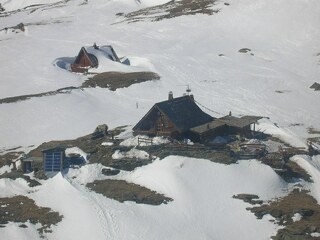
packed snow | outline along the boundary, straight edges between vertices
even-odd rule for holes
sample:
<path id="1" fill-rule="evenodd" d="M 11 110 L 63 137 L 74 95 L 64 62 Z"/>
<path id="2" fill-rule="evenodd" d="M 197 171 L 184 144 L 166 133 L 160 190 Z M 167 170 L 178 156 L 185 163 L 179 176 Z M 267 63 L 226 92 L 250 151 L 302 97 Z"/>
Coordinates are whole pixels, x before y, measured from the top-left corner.
<path id="1" fill-rule="evenodd" d="M 7 172 L 7 173 L 11 172 L 11 167 L 8 165 L 6 165 L 0 168 L 0 175 Z"/>
<path id="2" fill-rule="evenodd" d="M 293 222 L 300 221 L 302 219 L 302 215 L 298 213 L 295 213 L 292 218 Z"/>
<path id="3" fill-rule="evenodd" d="M 73 147 L 71 148 L 67 148 L 65 151 L 66 156 L 69 157 L 73 155 L 79 155 L 87 162 L 89 161 L 88 156 L 88 154 L 86 153 L 81 149 L 77 147 Z"/>
<path id="4" fill-rule="evenodd" d="M 118 150 L 116 150 L 114 154 L 112 156 L 113 159 L 132 158 L 143 159 L 149 159 L 149 154 L 145 151 L 134 148 L 133 148 L 126 152 L 125 152 Z"/>
<path id="5" fill-rule="evenodd" d="M 104 142 L 100 144 L 103 146 L 112 146 L 113 144 L 113 142 Z"/>

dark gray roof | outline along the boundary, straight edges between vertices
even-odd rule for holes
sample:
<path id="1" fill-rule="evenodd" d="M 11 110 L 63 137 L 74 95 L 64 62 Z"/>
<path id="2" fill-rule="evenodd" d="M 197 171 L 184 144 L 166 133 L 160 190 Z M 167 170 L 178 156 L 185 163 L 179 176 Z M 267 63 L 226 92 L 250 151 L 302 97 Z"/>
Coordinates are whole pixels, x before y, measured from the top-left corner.
<path id="1" fill-rule="evenodd" d="M 196 104 L 193 99 L 189 96 L 184 96 L 157 103 L 153 106 L 157 108 L 169 118 L 180 132 L 184 132 L 192 128 L 212 121 L 214 118 L 202 111 Z"/>
<path id="2" fill-rule="evenodd" d="M 261 119 L 262 119 L 262 117 L 256 116 L 244 116 L 240 118 L 228 115 L 221 118 L 217 119 L 216 119 L 208 123 L 192 128 L 191 131 L 196 133 L 200 133 L 200 134 L 220 127 L 225 125 L 227 126 L 239 128 L 243 128 L 252 124 L 256 122 Z"/>
<path id="3" fill-rule="evenodd" d="M 219 119 L 215 119 L 215 120 L 208 123 L 202 124 L 204 125 L 197 126 L 193 128 L 190 129 L 191 131 L 196 133 L 200 133 L 200 134 L 205 132 L 209 130 L 213 130 L 214 129 L 225 125 L 226 124 L 217 120 Z"/>
<path id="4" fill-rule="evenodd" d="M 28 157 L 22 160 L 24 162 L 41 162 L 42 161 L 42 157 Z"/>
<path id="5" fill-rule="evenodd" d="M 226 124 L 227 125 L 232 127 L 243 128 L 252 124 L 256 122 L 261 119 L 263 118 L 259 116 L 244 116 L 240 118 L 239 118 L 232 116 L 226 115 L 228 116 L 223 117 L 218 119 L 218 121 L 220 121 Z"/>

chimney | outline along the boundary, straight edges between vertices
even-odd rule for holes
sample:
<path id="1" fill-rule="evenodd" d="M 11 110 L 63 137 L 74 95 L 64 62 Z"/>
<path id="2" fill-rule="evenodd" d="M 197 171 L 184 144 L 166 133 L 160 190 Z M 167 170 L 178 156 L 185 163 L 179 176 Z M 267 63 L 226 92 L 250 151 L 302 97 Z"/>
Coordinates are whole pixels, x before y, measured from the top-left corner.
<path id="1" fill-rule="evenodd" d="M 171 90 L 168 95 L 168 100 L 172 100 L 173 98 L 173 92 Z"/>
<path id="2" fill-rule="evenodd" d="M 194 96 L 195 95 L 191 94 L 189 95 L 191 100 L 194 101 Z"/>

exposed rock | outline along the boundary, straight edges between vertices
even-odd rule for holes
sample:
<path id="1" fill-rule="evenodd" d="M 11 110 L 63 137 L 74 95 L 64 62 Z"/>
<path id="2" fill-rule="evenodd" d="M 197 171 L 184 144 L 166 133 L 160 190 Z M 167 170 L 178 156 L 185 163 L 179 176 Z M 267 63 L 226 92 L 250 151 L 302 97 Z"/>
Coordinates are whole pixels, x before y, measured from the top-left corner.
<path id="1" fill-rule="evenodd" d="M 239 49 L 238 52 L 243 53 L 247 53 L 251 51 L 251 49 L 247 48 L 241 48 L 243 49 Z"/>
<path id="2" fill-rule="evenodd" d="M 3 155 L 0 155 L 0 167 L 2 167 L 6 165 L 9 165 L 10 166 L 12 162 L 20 158 L 24 153 L 22 152 L 10 152 Z"/>
<path id="3" fill-rule="evenodd" d="M 25 25 L 22 23 L 21 23 L 17 24 L 17 25 L 13 27 L 13 29 L 17 29 L 22 31 L 23 33 L 25 30 Z"/>
<path id="4" fill-rule="evenodd" d="M 264 215 L 269 214 L 275 218 L 279 224 L 284 226 L 284 228 L 279 230 L 276 236 L 271 238 L 277 240 L 291 239 L 289 240 L 295 239 L 299 240 L 306 239 L 316 239 L 310 236 L 311 233 L 319 231 L 320 227 L 320 207 L 317 202 L 312 196 L 308 195 L 308 192 L 295 189 L 287 196 L 281 199 L 278 199 L 269 203 L 270 204 L 264 204 L 258 207 L 247 208 L 254 213 L 258 219 L 261 219 Z M 302 218 L 298 221 L 293 221 L 293 216 L 297 213 L 301 214 Z M 302 205 L 305 208 L 301 208 Z"/>
<path id="5" fill-rule="evenodd" d="M 94 131 L 92 135 L 92 139 L 95 139 L 104 137 L 108 135 L 108 128 L 107 124 L 100 124 L 102 125 L 98 125 Z"/>
<path id="6" fill-rule="evenodd" d="M 320 83 L 315 82 L 311 87 L 310 85 L 310 88 L 315 90 L 316 91 L 320 91 Z"/>
<path id="7" fill-rule="evenodd" d="M 172 201 L 172 199 L 156 192 L 141 186 L 133 183 L 129 183 L 123 180 L 112 180 L 109 179 L 105 180 L 97 180 L 92 183 L 87 184 L 87 187 L 96 192 L 100 193 L 109 198 L 111 198 L 120 202 L 128 201 L 132 201 L 138 203 L 153 205 L 167 204 L 170 201 Z"/>
<path id="8" fill-rule="evenodd" d="M 39 179 L 47 180 L 48 179 L 46 175 L 45 174 L 44 170 L 38 170 L 40 171 L 36 171 L 34 174 L 34 178 L 35 177 Z"/>
<path id="9" fill-rule="evenodd" d="M 29 186 L 32 187 L 38 186 L 41 185 L 38 181 L 35 180 L 30 178 L 29 176 L 23 175 L 23 173 L 21 172 L 15 171 L 13 171 L 9 173 L 5 173 L 1 175 L 0 174 L 0 178 L 8 178 L 14 180 L 19 179 L 17 178 L 21 178 L 27 181 Z"/>
<path id="10" fill-rule="evenodd" d="M 243 201 L 254 205 L 255 204 L 262 204 L 263 202 L 262 200 L 258 200 L 259 198 L 259 196 L 252 194 L 236 194 L 238 195 L 233 195 L 233 198 L 238 199 L 244 200 Z"/>
<path id="11" fill-rule="evenodd" d="M 118 72 L 105 72 L 96 75 L 83 83 L 82 86 L 83 88 L 94 87 L 108 88 L 112 91 L 114 91 L 119 88 L 125 88 L 130 86 L 133 84 L 149 81 L 154 80 L 159 80 L 160 76 L 156 73 L 152 72 L 132 72 L 128 73 Z"/>
<path id="12" fill-rule="evenodd" d="M 137 11 L 132 12 L 125 15 L 126 21 L 131 22 L 135 22 L 145 20 L 158 21 L 187 15 L 204 14 L 208 15 L 212 15 L 219 12 L 220 10 L 219 8 L 213 9 L 217 2 L 217 0 L 184 0 L 176 1 L 172 0 L 164 4 L 154 6 L 141 9 Z"/>
<path id="13" fill-rule="evenodd" d="M 44 231 L 50 229 L 51 225 L 55 225 L 62 220 L 63 216 L 58 213 L 53 211 L 49 208 L 38 207 L 33 200 L 27 197 L 18 195 L 20 196 L 16 196 L 9 198 L 0 198 L 0 224 L 2 226 L 11 222 L 23 223 L 28 222 L 35 224 L 39 223 L 43 226 L 38 229 L 39 233 L 43 233 Z M 28 227 L 24 224 L 21 224 L 20 227 Z"/>
<path id="14" fill-rule="evenodd" d="M 103 168 L 101 173 L 107 176 L 112 176 L 116 175 L 120 173 L 120 170 L 118 169 L 113 169 Z"/>
<path id="15" fill-rule="evenodd" d="M 293 182 L 297 179 L 302 179 L 308 182 L 312 182 L 311 176 L 302 168 L 299 165 L 292 161 L 285 162 L 283 156 L 279 153 L 271 153 L 266 156 L 260 159 L 264 164 L 268 165 L 274 169 L 274 171 L 286 181 L 289 182 Z"/>

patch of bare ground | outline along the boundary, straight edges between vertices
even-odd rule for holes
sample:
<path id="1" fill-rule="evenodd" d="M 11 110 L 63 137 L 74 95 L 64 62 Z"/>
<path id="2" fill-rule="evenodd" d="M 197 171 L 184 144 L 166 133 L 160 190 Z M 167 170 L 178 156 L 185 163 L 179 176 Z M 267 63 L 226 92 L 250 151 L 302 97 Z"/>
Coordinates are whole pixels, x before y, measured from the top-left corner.
<path id="1" fill-rule="evenodd" d="M 21 178 L 27 181 L 29 186 L 32 187 L 38 186 L 41 185 L 38 181 L 35 180 L 30 178 L 30 177 L 25 175 L 21 172 L 17 171 L 13 171 L 9 173 L 5 173 L 1 175 L 0 174 L 0 179 L 7 178 L 14 180 L 19 179 L 17 178 Z"/>
<path id="2" fill-rule="evenodd" d="M 24 223 L 29 222 L 33 224 L 39 223 L 43 226 L 37 229 L 41 235 L 46 232 L 51 232 L 50 227 L 57 224 L 62 220 L 63 216 L 58 213 L 53 211 L 49 208 L 37 206 L 33 200 L 25 196 L 18 195 L 13 197 L 0 198 L 0 226 L 4 226 L 10 222 Z M 26 225 L 23 226 L 26 227 Z"/>
<path id="3" fill-rule="evenodd" d="M 5 154 L 1 155 L 0 156 L 0 167 L 2 167 L 6 165 L 10 165 L 14 159 L 15 160 L 17 159 L 24 153 L 22 152 L 14 152 L 14 149 L 12 150 L 13 152 L 9 152 Z"/>
<path id="4" fill-rule="evenodd" d="M 58 89 L 58 90 L 41 93 L 35 94 L 23 95 L 19 96 L 11 97 L 0 99 L 0 104 L 11 103 L 15 103 L 20 101 L 24 101 L 28 100 L 32 98 L 36 98 L 40 97 L 57 95 L 58 94 L 64 94 L 71 93 L 72 90 L 77 89 L 79 89 L 76 87 L 65 87 L 67 88 Z"/>
<path id="5" fill-rule="evenodd" d="M 157 21 L 188 15 L 202 14 L 211 15 L 218 13 L 221 9 L 213 9 L 213 6 L 219 1 L 215 0 L 185 0 L 177 1 L 173 0 L 164 4 L 146 8 L 133 12 L 125 14 L 125 21 L 130 22 L 134 22 L 146 20 Z"/>
<path id="6" fill-rule="evenodd" d="M 68 2 L 72 0 L 63 0 L 54 3 L 44 4 L 35 4 L 26 6 L 26 7 L 10 11 L 5 11 L 5 9 L 4 8 L 2 12 L 0 8 L 0 17 L 7 17 L 14 14 L 22 12 L 26 12 L 29 14 L 31 14 L 37 11 L 44 11 L 50 9 L 56 8 L 60 8 L 66 5 L 67 1 Z M 84 3 L 88 1 L 86 0 L 84 0 Z"/>
<path id="7" fill-rule="evenodd" d="M 314 91 L 320 91 L 320 83 L 316 82 L 314 83 L 312 83 L 314 84 L 309 87 L 312 89 L 314 89 Z"/>
<path id="8" fill-rule="evenodd" d="M 133 72 L 129 73 L 115 72 L 107 72 L 101 73 L 96 75 L 83 83 L 81 87 L 74 87 L 74 86 L 62 88 L 57 90 L 40 93 L 34 94 L 23 95 L 11 97 L 4 98 L 0 99 L 0 104 L 16 103 L 22 101 L 30 100 L 32 98 L 36 98 L 49 96 L 53 96 L 59 94 L 70 94 L 73 90 L 92 87 L 96 87 L 107 88 L 113 91 L 119 88 L 125 88 L 138 83 L 155 80 L 159 80 L 160 76 L 156 73 L 152 72 Z"/>
<path id="9" fill-rule="evenodd" d="M 269 166 L 281 177 L 287 182 L 295 182 L 297 178 L 298 179 L 302 179 L 305 181 L 309 182 L 313 182 L 310 175 L 302 168 L 296 163 L 292 161 L 285 161 L 282 154 L 278 153 L 271 153 L 260 159 L 261 162 Z"/>
<path id="10" fill-rule="evenodd" d="M 132 183 L 127 182 L 123 180 L 114 180 L 109 179 L 105 180 L 97 180 L 92 183 L 85 185 L 90 189 L 98 193 L 100 193 L 109 198 L 116 200 L 120 202 L 128 201 L 132 201 L 137 203 L 144 204 L 155 205 L 166 204 L 170 201 L 172 201 L 172 199 L 142 186 Z"/>
<path id="11" fill-rule="evenodd" d="M 320 130 L 313 127 L 310 127 L 307 129 L 309 134 L 320 134 Z"/>
<path id="12" fill-rule="evenodd" d="M 237 159 L 231 156 L 229 151 L 225 150 L 216 150 L 209 146 L 202 144 L 197 143 L 190 145 L 178 142 L 179 143 L 170 143 L 158 145 L 142 146 L 138 146 L 135 148 L 148 152 L 151 156 L 160 158 L 161 159 L 171 155 L 175 155 L 188 157 L 206 159 L 216 163 L 229 164 L 236 163 Z"/>
<path id="13" fill-rule="evenodd" d="M 320 137 L 310 137 L 312 138 L 308 138 L 307 140 L 313 143 L 315 143 L 320 144 Z"/>
<path id="14" fill-rule="evenodd" d="M 312 237 L 311 234 L 320 233 L 320 207 L 317 203 L 317 201 L 304 190 L 295 189 L 287 196 L 283 198 L 262 205 L 258 207 L 246 208 L 255 214 L 258 219 L 260 219 L 264 216 L 268 214 L 274 217 L 276 222 L 285 227 L 279 230 L 276 235 L 271 238 L 277 240 L 304 240 L 319 239 L 319 237 Z M 297 219 L 297 215 L 299 216 Z"/>
<path id="15" fill-rule="evenodd" d="M 259 200 L 259 196 L 258 195 L 250 194 L 236 194 L 238 195 L 233 195 L 233 198 L 243 200 L 245 202 L 249 203 L 253 205 L 257 204 L 261 204 L 264 202 L 261 200 Z"/>
<path id="16" fill-rule="evenodd" d="M 125 88 L 130 86 L 133 84 L 154 80 L 159 80 L 160 76 L 156 73 L 152 72 L 132 72 L 128 73 L 118 72 L 105 72 L 96 75 L 83 83 L 82 86 L 83 88 L 94 87 L 108 88 L 112 91 L 114 91 L 119 88 Z"/>

